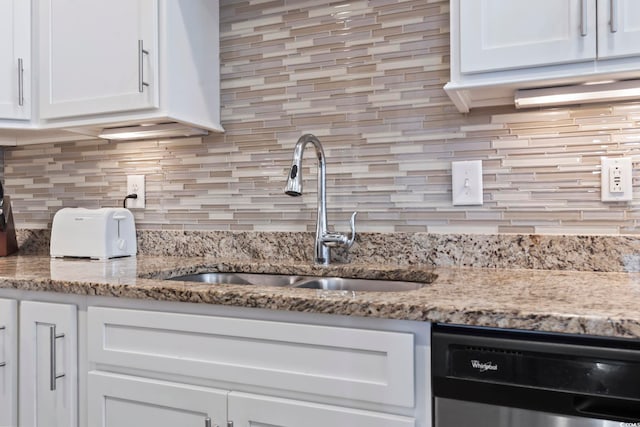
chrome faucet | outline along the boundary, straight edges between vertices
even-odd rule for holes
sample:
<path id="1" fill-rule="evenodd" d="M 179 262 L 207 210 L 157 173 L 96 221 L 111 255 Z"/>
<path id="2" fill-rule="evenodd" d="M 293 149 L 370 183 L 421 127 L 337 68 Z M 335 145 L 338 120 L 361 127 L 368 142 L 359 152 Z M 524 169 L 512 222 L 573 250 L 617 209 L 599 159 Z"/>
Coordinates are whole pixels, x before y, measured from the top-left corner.
<path id="1" fill-rule="evenodd" d="M 324 151 L 322 146 L 318 138 L 311 134 L 304 134 L 297 142 L 294 150 L 293 163 L 289 172 L 285 193 L 290 196 L 301 196 L 303 191 L 302 178 L 302 159 L 306 145 L 310 143 L 314 146 L 318 162 L 318 171 L 317 214 L 317 218 L 315 244 L 315 262 L 320 264 L 327 265 L 331 263 L 330 254 L 330 248 L 341 246 L 348 249 L 353 245 L 356 233 L 355 226 L 355 222 L 357 211 L 353 213 L 350 220 L 351 230 L 351 238 L 339 233 L 330 233 L 327 228 L 326 197 L 326 167 Z"/>

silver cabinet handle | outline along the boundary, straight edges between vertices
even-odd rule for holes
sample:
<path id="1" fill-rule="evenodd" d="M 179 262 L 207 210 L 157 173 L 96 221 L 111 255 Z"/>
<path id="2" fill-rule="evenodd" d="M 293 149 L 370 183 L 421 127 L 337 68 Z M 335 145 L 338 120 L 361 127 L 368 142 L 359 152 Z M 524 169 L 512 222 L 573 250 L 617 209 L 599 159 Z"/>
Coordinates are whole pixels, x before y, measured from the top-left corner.
<path id="1" fill-rule="evenodd" d="M 0 362 L 0 367 L 2 367 L 6 366 L 6 362 Z M 0 326 L 0 331 L 4 330 L 7 328 L 4 326 Z"/>
<path id="2" fill-rule="evenodd" d="M 144 86 L 148 87 L 150 84 L 144 81 L 144 55 L 148 55 L 150 52 L 144 49 L 144 44 L 143 40 L 138 40 L 138 55 L 139 91 L 141 94 L 144 90 Z"/>
<path id="3" fill-rule="evenodd" d="M 586 36 L 588 35 L 588 9 L 587 0 L 582 0 L 581 3 L 581 27 L 580 25 L 581 32 L 581 36 L 585 37 Z"/>
<path id="4" fill-rule="evenodd" d="M 24 75 L 23 60 L 22 58 L 18 58 L 18 105 L 23 107 L 24 103 Z"/>
<path id="5" fill-rule="evenodd" d="M 618 1 L 616 0 L 610 0 L 610 32 L 615 34 L 618 30 Z"/>
<path id="6" fill-rule="evenodd" d="M 64 333 L 60 334 L 56 334 L 56 325 L 50 325 L 49 328 L 50 354 L 50 390 L 55 392 L 56 388 L 56 380 L 65 376 L 65 374 L 56 374 L 56 360 L 57 356 L 56 347 L 56 340 L 65 336 Z"/>

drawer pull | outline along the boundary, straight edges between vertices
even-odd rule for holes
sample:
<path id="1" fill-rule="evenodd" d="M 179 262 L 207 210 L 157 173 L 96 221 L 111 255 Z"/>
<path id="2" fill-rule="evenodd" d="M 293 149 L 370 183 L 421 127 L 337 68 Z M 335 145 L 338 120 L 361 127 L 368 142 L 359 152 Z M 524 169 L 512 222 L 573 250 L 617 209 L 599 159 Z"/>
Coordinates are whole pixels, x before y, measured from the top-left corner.
<path id="1" fill-rule="evenodd" d="M 24 75 L 23 60 L 22 58 L 18 58 L 18 105 L 23 107 L 24 103 Z"/>
<path id="2" fill-rule="evenodd" d="M 2 367 L 6 366 L 6 362 L 0 362 L 0 367 Z M 7 328 L 4 326 L 0 326 L 0 331 L 4 330 Z"/>
<path id="3" fill-rule="evenodd" d="M 56 325 L 50 325 L 49 328 L 50 354 L 50 390 L 55 392 L 56 388 L 56 380 L 65 376 L 65 373 L 59 374 L 56 373 L 56 361 L 57 357 L 56 344 L 56 340 L 65 336 L 64 333 L 60 334 L 56 334 Z"/>
<path id="4" fill-rule="evenodd" d="M 587 0 L 582 0 L 581 3 L 581 23 L 580 28 L 582 37 L 586 37 L 588 34 L 588 9 Z"/>
<path id="5" fill-rule="evenodd" d="M 143 40 L 138 40 L 138 65 L 139 89 L 138 87 L 140 93 L 144 92 L 144 87 L 148 87 L 150 84 L 144 81 L 144 56 L 149 54 L 149 51 L 144 49 L 144 44 Z"/>
<path id="6" fill-rule="evenodd" d="M 615 34 L 618 30 L 618 0 L 610 0 L 610 32 Z"/>

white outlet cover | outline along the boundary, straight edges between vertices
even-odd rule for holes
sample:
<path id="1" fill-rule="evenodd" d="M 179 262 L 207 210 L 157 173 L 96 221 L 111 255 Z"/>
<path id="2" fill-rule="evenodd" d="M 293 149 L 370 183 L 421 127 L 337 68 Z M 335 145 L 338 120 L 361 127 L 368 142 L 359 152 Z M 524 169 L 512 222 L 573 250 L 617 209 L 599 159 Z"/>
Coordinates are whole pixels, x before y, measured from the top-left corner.
<path id="1" fill-rule="evenodd" d="M 127 208 L 132 209 L 140 209 L 145 208 L 146 204 L 145 193 L 145 175 L 127 175 L 127 195 L 135 193 L 138 196 L 137 199 L 128 199 L 126 203 Z"/>
<path id="2" fill-rule="evenodd" d="M 613 158 L 601 157 L 601 201 L 606 202 L 629 201 L 633 200 L 632 169 L 632 159 L 629 157 L 621 157 Z M 612 171 L 615 167 L 620 169 L 620 186 L 622 191 L 611 191 L 612 187 L 611 183 Z"/>
<path id="3" fill-rule="evenodd" d="M 475 205 L 483 205 L 483 190 L 482 163 L 481 159 L 473 161 L 466 161 L 452 162 L 452 201 L 454 206 Z"/>

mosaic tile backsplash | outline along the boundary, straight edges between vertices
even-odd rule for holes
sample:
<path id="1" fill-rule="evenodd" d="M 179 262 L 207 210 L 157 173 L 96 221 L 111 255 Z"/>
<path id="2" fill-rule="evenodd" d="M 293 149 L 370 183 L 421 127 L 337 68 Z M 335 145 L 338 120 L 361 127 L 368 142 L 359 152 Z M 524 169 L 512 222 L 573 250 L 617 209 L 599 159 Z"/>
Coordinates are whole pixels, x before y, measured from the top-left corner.
<path id="1" fill-rule="evenodd" d="M 449 1 L 424 0 L 364 0 L 327 2 L 316 0 L 221 0 L 222 117 L 226 133 L 199 138 L 129 142 L 86 141 L 4 148 L 4 174 L 6 193 L 11 195 L 17 227 L 24 229 L 48 228 L 57 209 L 75 206 L 92 208 L 122 205 L 127 174 L 146 174 L 147 208 L 134 211 L 138 229 L 307 232 L 315 228 L 316 197 L 315 160 L 310 152 L 304 157 L 305 195 L 295 199 L 282 194 L 295 141 L 304 133 L 313 133 L 321 139 L 327 156 L 327 183 L 329 223 L 346 232 L 351 211 L 359 211 L 358 228 L 362 232 L 499 234 L 635 234 L 639 220 L 638 203 L 600 203 L 600 160 L 602 156 L 631 156 L 635 167 L 640 159 L 640 103 L 611 104 L 519 112 L 508 106 L 459 114 L 442 89 L 449 77 Z M 483 160 L 485 205 L 474 207 L 453 207 L 451 201 L 450 169 L 452 160 Z M 640 197 L 636 181 L 633 195 Z"/>

